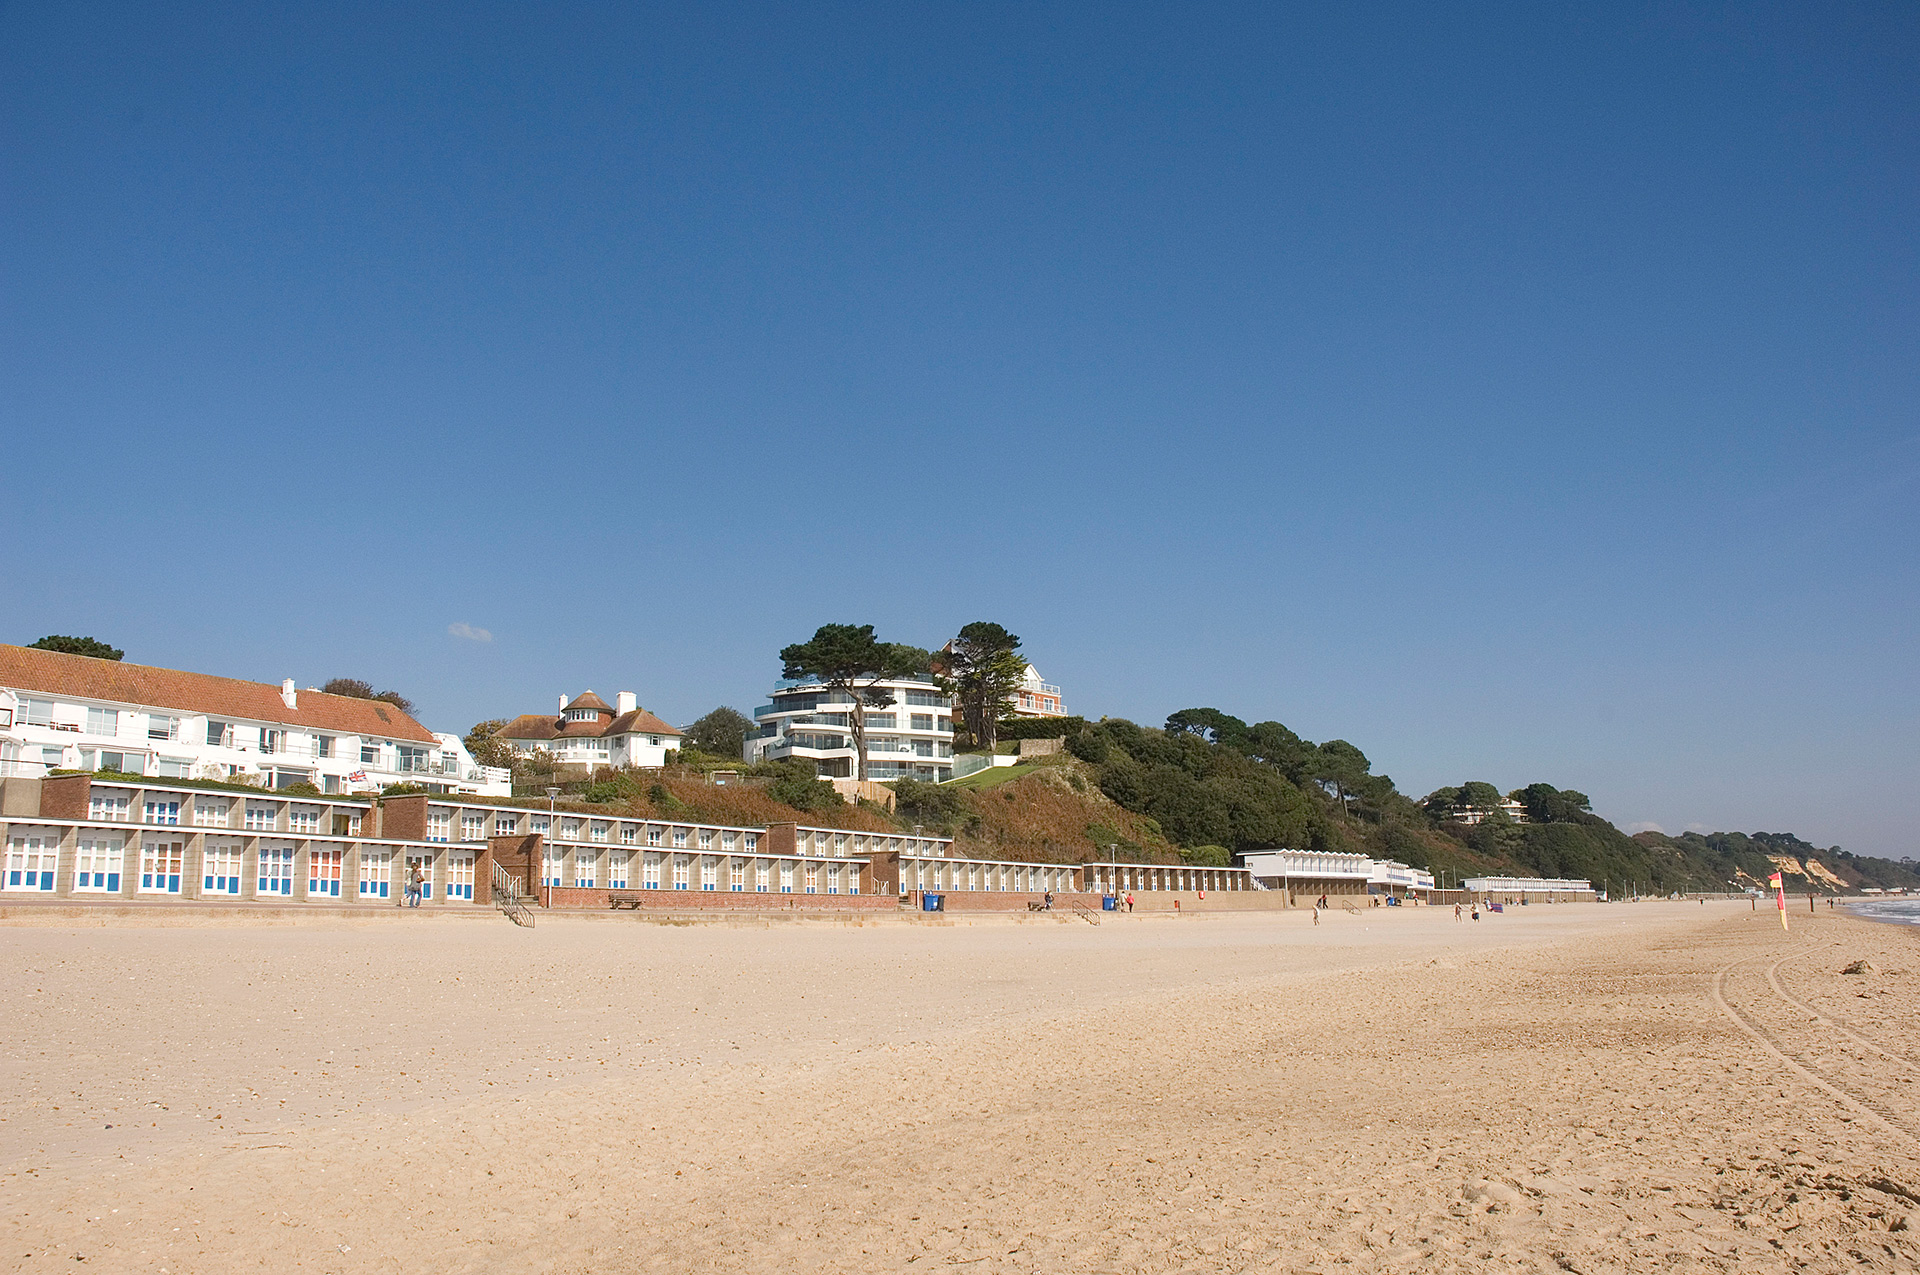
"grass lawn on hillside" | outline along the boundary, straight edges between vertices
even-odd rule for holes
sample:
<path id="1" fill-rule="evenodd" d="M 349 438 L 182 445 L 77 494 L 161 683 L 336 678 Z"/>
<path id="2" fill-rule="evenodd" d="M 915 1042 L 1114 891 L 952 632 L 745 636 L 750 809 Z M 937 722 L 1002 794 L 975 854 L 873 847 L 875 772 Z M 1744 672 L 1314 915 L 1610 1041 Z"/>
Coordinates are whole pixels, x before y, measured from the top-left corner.
<path id="1" fill-rule="evenodd" d="M 1009 767 L 994 767 L 978 771 L 962 779 L 953 781 L 943 786 L 954 788 L 989 789 L 1034 772 L 1039 766 L 1031 763 Z"/>

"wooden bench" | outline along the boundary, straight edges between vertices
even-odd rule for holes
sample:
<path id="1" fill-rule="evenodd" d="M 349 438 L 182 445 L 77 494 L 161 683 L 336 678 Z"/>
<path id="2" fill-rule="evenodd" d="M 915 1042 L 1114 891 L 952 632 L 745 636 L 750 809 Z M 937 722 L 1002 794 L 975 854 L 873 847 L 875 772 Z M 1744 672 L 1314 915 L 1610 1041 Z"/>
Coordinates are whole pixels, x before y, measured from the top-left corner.
<path id="1" fill-rule="evenodd" d="M 608 904 L 611 909 L 629 908 L 638 909 L 643 905 L 640 894 L 634 891 L 608 891 Z"/>

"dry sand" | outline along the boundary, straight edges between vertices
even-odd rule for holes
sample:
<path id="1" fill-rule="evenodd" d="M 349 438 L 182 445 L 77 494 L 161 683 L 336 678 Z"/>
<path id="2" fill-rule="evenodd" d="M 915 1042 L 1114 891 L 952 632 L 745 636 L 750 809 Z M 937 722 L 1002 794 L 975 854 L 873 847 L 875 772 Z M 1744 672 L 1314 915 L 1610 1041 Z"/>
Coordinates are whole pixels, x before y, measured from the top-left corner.
<path id="1" fill-rule="evenodd" d="M 1920 931 L 1800 912 L 1791 935 L 1743 903 L 1521 908 L 1472 926 L 1445 909 L 1278 915 L 877 925 L 659 926 L 631 918 L 545 918 L 529 932 L 495 918 L 386 913 L 364 922 L 0 927 L 9 974 L 0 993 L 0 1269 L 46 1272 L 815 1270 L 1130 1271 L 1920 1270 L 1920 1053 L 1914 1034 Z M 1837 972 L 1863 956 L 1876 973 Z"/>

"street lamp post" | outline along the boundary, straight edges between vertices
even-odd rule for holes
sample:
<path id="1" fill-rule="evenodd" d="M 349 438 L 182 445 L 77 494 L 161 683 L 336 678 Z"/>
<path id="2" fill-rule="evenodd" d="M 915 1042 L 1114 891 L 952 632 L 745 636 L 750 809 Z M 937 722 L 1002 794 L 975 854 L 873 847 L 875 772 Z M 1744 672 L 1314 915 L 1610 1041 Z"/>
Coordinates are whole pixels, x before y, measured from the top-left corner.
<path id="1" fill-rule="evenodd" d="M 555 805 L 557 797 L 561 790 L 559 786 L 548 786 L 546 790 L 549 800 L 549 822 L 547 832 L 547 837 L 543 839 L 543 843 L 552 840 L 555 830 Z M 545 861 L 550 860 L 550 853 L 543 844 L 541 871 L 543 878 L 545 870 Z"/>

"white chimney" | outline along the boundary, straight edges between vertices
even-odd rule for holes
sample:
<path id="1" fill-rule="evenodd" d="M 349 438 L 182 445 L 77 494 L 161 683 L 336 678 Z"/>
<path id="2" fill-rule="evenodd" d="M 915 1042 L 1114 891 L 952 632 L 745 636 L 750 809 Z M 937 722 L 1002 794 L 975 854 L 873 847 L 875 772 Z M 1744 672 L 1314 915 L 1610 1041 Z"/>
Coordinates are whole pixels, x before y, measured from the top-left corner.
<path id="1" fill-rule="evenodd" d="M 636 693 L 623 691 L 617 693 L 616 702 L 616 710 L 618 714 L 623 715 L 634 712 L 638 709 L 637 697 Z"/>
<path id="2" fill-rule="evenodd" d="M 562 693 L 558 698 L 558 707 L 563 713 L 569 701 L 569 697 Z"/>
<path id="3" fill-rule="evenodd" d="M 284 680 L 281 685 L 281 698 L 287 709 L 293 709 L 297 707 L 297 691 L 294 679 L 289 678 Z"/>

